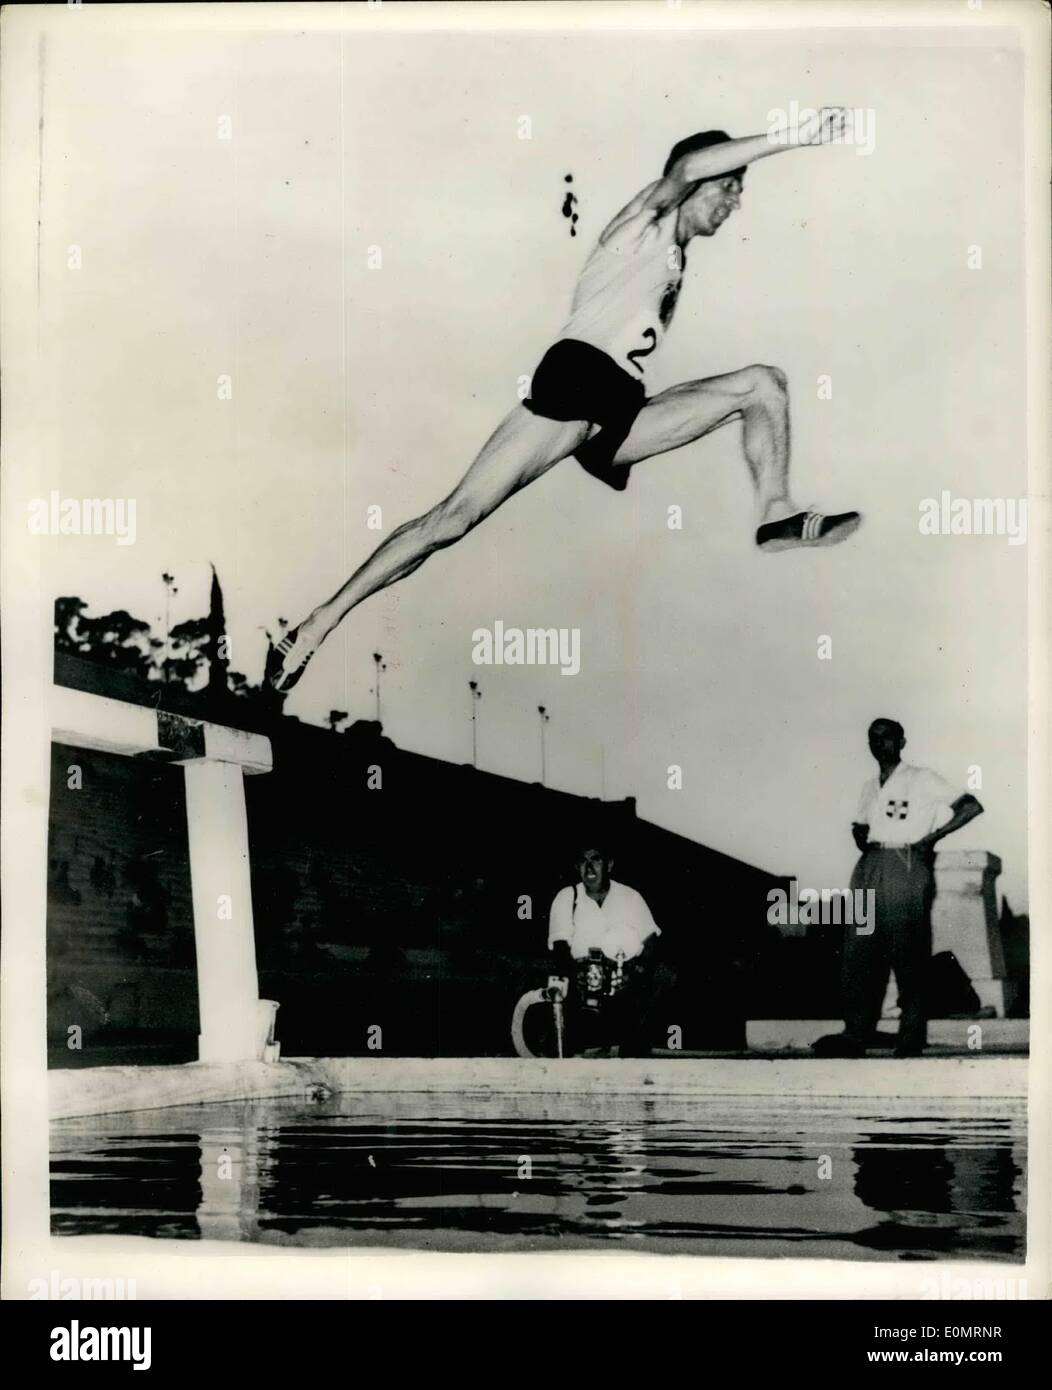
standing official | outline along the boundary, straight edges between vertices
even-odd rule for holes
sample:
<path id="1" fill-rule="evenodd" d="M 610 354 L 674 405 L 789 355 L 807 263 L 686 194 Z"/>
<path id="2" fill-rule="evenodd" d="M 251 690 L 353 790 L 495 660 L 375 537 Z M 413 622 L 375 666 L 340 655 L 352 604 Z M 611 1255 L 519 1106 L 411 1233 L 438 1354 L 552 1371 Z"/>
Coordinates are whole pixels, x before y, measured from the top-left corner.
<path id="1" fill-rule="evenodd" d="M 826 1055 L 861 1056 L 873 1042 L 891 969 L 895 969 L 901 1016 L 895 1056 L 920 1056 L 926 1043 L 925 981 L 931 953 L 931 908 L 934 897 L 934 844 L 983 812 L 977 798 L 954 787 L 934 771 L 901 761 L 906 739 L 900 723 L 883 717 L 872 722 L 868 732 L 869 748 L 879 767 L 878 775 L 865 783 L 851 832 L 862 855 L 852 875 L 851 889 L 873 890 L 873 912 L 863 930 L 856 925 L 846 927 L 842 965 L 842 989 L 846 1032 L 823 1042 Z"/>

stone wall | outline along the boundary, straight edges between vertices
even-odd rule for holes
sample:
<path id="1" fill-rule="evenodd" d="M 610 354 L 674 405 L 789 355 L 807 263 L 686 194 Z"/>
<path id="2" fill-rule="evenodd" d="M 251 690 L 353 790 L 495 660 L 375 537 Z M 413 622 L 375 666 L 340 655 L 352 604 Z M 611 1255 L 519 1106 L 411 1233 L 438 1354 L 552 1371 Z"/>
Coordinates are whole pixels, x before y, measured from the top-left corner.
<path id="1" fill-rule="evenodd" d="M 274 772 L 246 780 L 260 994 L 280 1001 L 278 1032 L 286 1054 L 350 1055 L 370 1051 L 370 1029 L 382 1029 L 382 1050 L 398 1055 L 500 1054 L 510 1050 L 508 1023 L 515 998 L 544 979 L 548 907 L 567 875 L 574 836 L 596 813 L 597 802 L 403 752 L 367 723 L 340 734 L 283 719 L 267 730 L 274 749 Z M 157 1060 L 187 1060 L 195 1055 L 198 1019 L 183 776 L 180 768 L 55 745 L 52 754 L 48 932 L 49 1030 L 53 1066 L 100 1065 L 147 1055 Z M 686 1046 L 733 1045 L 744 1036 L 743 979 L 772 948 L 764 910 L 772 876 L 636 819 L 632 801 L 605 808 L 623 826 L 623 850 L 616 874 L 643 890 L 665 934 L 664 947 L 682 967 L 680 1019 Z"/>

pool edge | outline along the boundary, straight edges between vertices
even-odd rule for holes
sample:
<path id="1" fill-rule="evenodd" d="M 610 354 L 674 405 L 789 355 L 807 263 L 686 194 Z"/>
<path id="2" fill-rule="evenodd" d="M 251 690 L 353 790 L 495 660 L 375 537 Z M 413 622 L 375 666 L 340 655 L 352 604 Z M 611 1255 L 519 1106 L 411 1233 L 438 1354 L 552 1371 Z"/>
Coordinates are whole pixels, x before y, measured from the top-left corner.
<path id="1" fill-rule="evenodd" d="M 791 1097 L 832 1099 L 920 1098 L 1022 1100 L 1027 1096 L 1028 1057 L 990 1054 L 977 1057 L 947 1057 L 846 1059 L 721 1057 L 677 1060 L 465 1058 L 298 1058 L 275 1062 L 199 1063 L 54 1070 L 48 1073 L 49 1113 L 54 1120 L 185 1105 L 257 1099 L 291 1099 L 342 1093 L 405 1093 L 538 1094 L 622 1094 L 715 1097 Z"/>

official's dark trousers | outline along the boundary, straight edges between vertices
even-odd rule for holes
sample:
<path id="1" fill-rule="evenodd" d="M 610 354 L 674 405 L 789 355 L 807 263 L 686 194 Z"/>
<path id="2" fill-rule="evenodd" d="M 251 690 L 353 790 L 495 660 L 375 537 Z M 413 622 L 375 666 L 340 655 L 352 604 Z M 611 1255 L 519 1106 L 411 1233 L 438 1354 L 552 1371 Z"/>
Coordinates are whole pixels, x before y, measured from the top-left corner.
<path id="1" fill-rule="evenodd" d="M 891 969 L 896 977 L 901 1013 L 897 1049 L 910 1052 L 924 1047 L 926 1040 L 925 982 L 931 953 L 931 908 L 934 895 L 933 855 L 908 849 L 870 848 L 864 852 L 852 875 L 851 889 L 873 890 L 872 913 L 861 934 L 858 922 L 846 928 L 842 961 L 842 991 L 846 1035 L 862 1047 L 872 1046 Z"/>

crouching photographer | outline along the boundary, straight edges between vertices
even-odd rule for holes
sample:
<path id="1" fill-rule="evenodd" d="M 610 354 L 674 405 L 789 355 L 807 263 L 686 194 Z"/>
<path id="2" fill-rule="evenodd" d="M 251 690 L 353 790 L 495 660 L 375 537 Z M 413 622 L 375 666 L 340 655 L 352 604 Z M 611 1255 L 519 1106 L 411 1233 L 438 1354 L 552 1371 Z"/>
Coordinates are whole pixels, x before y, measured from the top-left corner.
<path id="1" fill-rule="evenodd" d="M 576 882 L 560 890 L 553 901 L 549 919 L 548 947 L 552 954 L 551 975 L 564 982 L 566 1027 L 565 1052 L 571 1054 L 595 1049 L 619 1052 L 620 1056 L 645 1056 L 652 1044 L 653 1030 L 661 1027 L 660 1009 L 674 983 L 674 974 L 660 955 L 660 932 L 641 893 L 611 877 L 614 861 L 608 841 L 593 836 L 580 846 L 576 862 Z"/>

